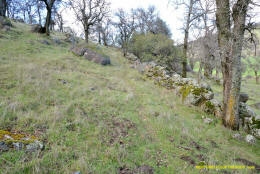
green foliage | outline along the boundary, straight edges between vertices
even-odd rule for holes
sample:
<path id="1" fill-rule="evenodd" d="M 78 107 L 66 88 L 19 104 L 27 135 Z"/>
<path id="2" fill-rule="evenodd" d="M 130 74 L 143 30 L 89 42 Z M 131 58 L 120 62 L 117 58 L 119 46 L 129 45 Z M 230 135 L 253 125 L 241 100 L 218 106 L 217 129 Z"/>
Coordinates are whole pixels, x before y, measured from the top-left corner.
<path id="1" fill-rule="evenodd" d="M 173 42 L 170 38 L 163 34 L 155 34 L 151 33 L 143 34 L 139 34 L 135 33 L 132 38 L 130 43 L 129 50 L 131 52 L 137 56 L 142 62 L 153 61 L 154 61 L 158 64 L 164 66 L 167 70 L 171 72 L 173 71 L 177 72 L 179 71 L 180 63 L 178 57 L 180 57 L 180 53 L 179 48 L 175 47 Z"/>
<path id="2" fill-rule="evenodd" d="M 130 51 L 136 55 L 142 61 L 152 61 L 163 62 L 170 59 L 173 59 L 176 53 L 176 49 L 173 44 L 173 40 L 169 39 L 166 35 L 160 34 L 156 34 L 148 33 L 146 34 L 134 34 L 131 41 L 130 47 Z"/>

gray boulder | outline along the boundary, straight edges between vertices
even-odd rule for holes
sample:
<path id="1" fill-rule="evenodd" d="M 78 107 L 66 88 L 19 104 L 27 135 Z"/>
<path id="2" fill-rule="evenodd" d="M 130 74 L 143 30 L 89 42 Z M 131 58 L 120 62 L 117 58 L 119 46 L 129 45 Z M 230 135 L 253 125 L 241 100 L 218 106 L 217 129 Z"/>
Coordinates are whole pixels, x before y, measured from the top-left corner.
<path id="1" fill-rule="evenodd" d="M 206 124 L 211 124 L 214 120 L 210 118 L 204 118 L 203 122 Z"/>
<path id="2" fill-rule="evenodd" d="M 98 64 L 103 65 L 110 65 L 111 63 L 110 58 L 108 57 L 101 56 L 101 55 L 94 52 L 88 49 L 87 48 L 84 54 L 84 56 L 87 60 L 92 61 Z"/>
<path id="3" fill-rule="evenodd" d="M 254 144 L 256 143 L 256 138 L 253 136 L 249 134 L 249 135 L 246 136 L 245 139 L 246 142 L 253 145 Z"/>
<path id="4" fill-rule="evenodd" d="M 240 102 L 239 105 L 239 116 L 240 118 L 251 117 L 255 117 L 256 115 L 252 108 L 250 107 L 246 104 L 242 102 Z"/>
<path id="5" fill-rule="evenodd" d="M 245 102 L 247 102 L 249 98 L 248 94 L 244 93 L 241 93 L 239 97 L 239 102 L 247 103 Z"/>
<path id="6" fill-rule="evenodd" d="M 0 152 L 7 151 L 9 150 L 9 148 L 5 142 L 0 142 Z"/>
<path id="7" fill-rule="evenodd" d="M 13 143 L 13 146 L 15 150 L 19 151 L 23 149 L 24 148 L 24 144 L 20 142 L 15 142 L 17 143 Z"/>
<path id="8" fill-rule="evenodd" d="M 252 133 L 256 138 L 260 139 L 260 129 L 252 129 Z"/>
<path id="9" fill-rule="evenodd" d="M 236 133 L 232 136 L 234 139 L 240 140 L 244 139 L 243 138 L 241 134 L 237 133 Z"/>
<path id="10" fill-rule="evenodd" d="M 38 140 L 34 141 L 34 142 L 27 145 L 26 146 L 26 151 L 29 152 L 34 152 L 38 150 L 43 150 L 44 149 L 44 145 L 39 141 Z"/>
<path id="11" fill-rule="evenodd" d="M 71 47 L 71 51 L 76 55 L 79 56 L 83 56 L 87 50 L 87 48 L 83 47 L 73 47 L 72 49 Z"/>

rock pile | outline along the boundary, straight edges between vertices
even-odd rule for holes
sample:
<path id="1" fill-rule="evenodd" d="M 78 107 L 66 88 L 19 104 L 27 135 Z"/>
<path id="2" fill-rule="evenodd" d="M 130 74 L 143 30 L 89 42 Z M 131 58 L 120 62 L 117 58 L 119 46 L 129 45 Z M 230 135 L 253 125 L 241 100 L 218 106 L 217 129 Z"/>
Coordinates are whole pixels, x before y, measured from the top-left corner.
<path id="1" fill-rule="evenodd" d="M 13 133 L 8 131 L 2 130 L 0 130 L 0 152 L 5 152 L 13 149 L 18 151 L 20 150 L 24 150 L 27 152 L 33 152 L 44 149 L 44 144 L 36 137 L 32 135 L 28 135 L 20 133 Z"/>

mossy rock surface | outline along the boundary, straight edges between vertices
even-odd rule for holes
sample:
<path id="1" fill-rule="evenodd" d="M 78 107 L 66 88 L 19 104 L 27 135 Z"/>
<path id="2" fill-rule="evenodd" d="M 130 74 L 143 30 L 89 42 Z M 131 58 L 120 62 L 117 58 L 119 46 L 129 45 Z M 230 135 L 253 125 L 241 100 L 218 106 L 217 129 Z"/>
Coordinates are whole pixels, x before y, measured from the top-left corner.
<path id="1" fill-rule="evenodd" d="M 37 140 L 38 140 L 40 139 L 36 137 L 36 136 L 23 133 L 17 133 L 4 130 L 0 130 L 0 140 L 1 142 L 5 142 L 6 144 L 10 144 L 20 142 L 26 145 L 27 144 L 29 144 Z"/>

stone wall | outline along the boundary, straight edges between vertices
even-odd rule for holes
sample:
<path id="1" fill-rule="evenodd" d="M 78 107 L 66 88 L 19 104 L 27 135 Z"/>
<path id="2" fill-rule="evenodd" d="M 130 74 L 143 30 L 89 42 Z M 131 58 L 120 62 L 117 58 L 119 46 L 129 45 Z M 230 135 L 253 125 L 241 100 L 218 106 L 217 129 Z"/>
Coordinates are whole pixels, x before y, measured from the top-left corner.
<path id="1" fill-rule="evenodd" d="M 141 63 L 137 60 L 132 62 L 134 66 L 130 66 L 139 70 L 138 71 L 144 74 L 148 78 L 154 81 L 155 84 L 166 88 L 174 91 L 175 94 L 181 98 L 182 102 L 186 105 L 190 105 L 198 107 L 203 111 L 207 113 L 215 116 L 218 118 L 222 118 L 222 104 L 214 98 L 214 94 L 211 88 L 208 84 L 203 82 L 199 84 L 195 79 L 189 78 L 183 78 L 178 74 L 174 74 L 170 75 L 164 67 L 156 65 L 154 62 L 148 63 Z M 244 129 L 247 132 L 253 135 L 258 138 L 260 138 L 260 116 L 257 116 L 253 110 L 246 104 L 246 100 L 241 100 L 240 105 L 239 111 L 240 115 L 240 127 Z"/>

